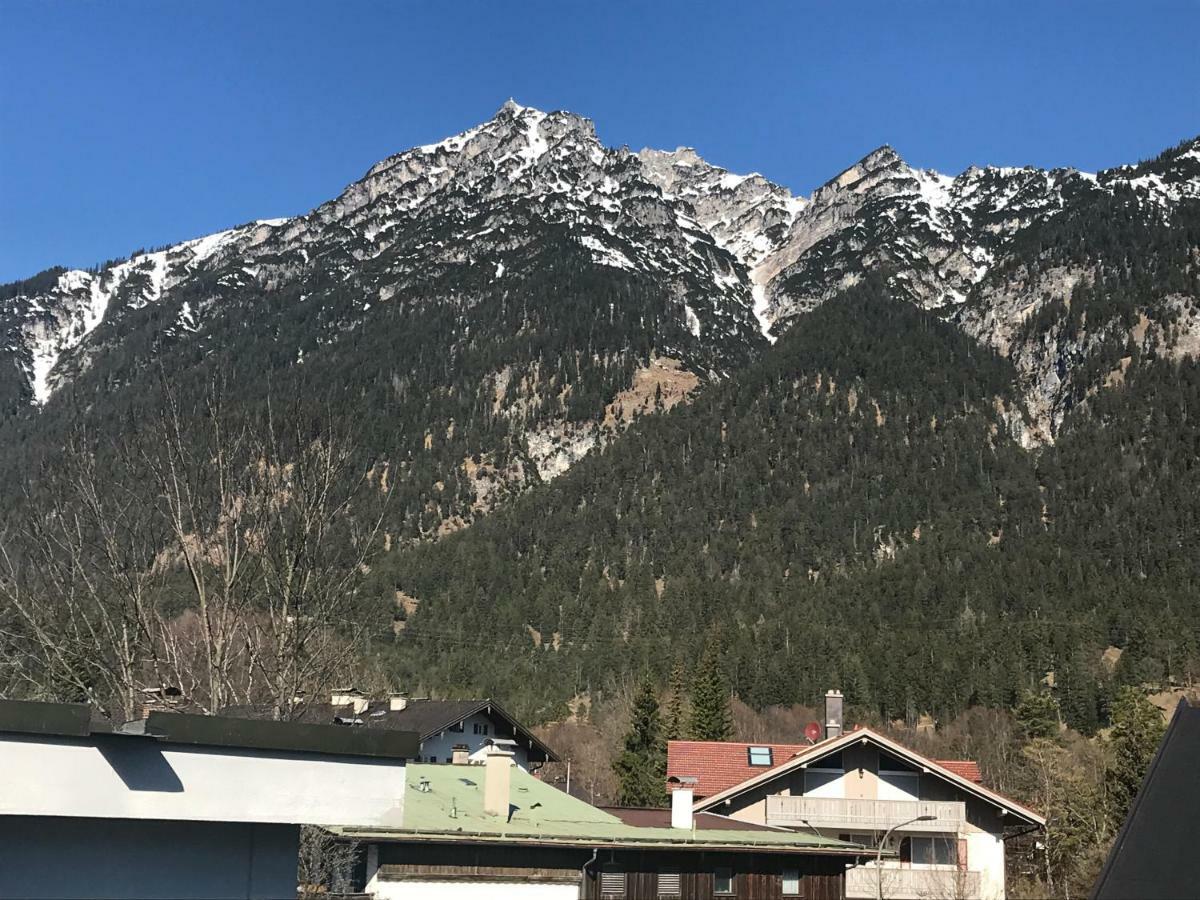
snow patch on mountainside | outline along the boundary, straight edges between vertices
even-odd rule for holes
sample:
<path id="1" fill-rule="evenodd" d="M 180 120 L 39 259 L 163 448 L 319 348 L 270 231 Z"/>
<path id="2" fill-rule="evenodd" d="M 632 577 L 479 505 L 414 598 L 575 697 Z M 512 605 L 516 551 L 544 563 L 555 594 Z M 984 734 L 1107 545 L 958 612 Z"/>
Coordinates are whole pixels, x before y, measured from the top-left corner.
<path id="1" fill-rule="evenodd" d="M 118 300 L 123 309 L 136 310 L 158 302 L 170 288 L 192 274 L 204 263 L 263 228 L 277 227 L 288 220 L 259 220 L 249 225 L 186 241 L 163 250 L 140 254 L 97 273 L 80 270 L 68 270 L 59 276 L 54 287 L 44 295 L 34 298 L 19 296 L 9 302 L 20 318 L 19 330 L 23 337 L 27 361 L 25 365 L 34 404 L 43 407 L 55 390 L 54 368 L 63 356 L 81 346 L 110 314 Z"/>

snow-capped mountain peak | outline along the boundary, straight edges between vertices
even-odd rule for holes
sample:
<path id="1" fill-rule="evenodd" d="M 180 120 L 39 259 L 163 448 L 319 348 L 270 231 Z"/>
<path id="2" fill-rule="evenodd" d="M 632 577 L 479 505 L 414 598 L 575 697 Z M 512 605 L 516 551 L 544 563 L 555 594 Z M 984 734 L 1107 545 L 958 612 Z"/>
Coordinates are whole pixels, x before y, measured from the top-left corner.
<path id="1" fill-rule="evenodd" d="M 334 198 L 303 216 L 254 223 L 135 257 L 97 272 L 70 271 L 4 302 L 0 316 L 29 401 L 44 406 L 64 381 L 82 369 L 91 344 L 120 334 L 102 324 L 170 303 L 162 333 L 172 340 L 202 340 L 209 313 L 290 288 L 303 299 L 336 289 L 338 297 L 355 297 L 356 317 L 337 321 L 337 334 L 354 327 L 378 304 L 447 273 L 478 270 L 497 291 L 518 285 L 523 271 L 540 264 L 538 252 L 549 232 L 564 237 L 585 261 L 657 285 L 672 298 L 663 345 L 682 360 L 701 347 L 723 347 L 734 355 L 754 352 L 808 311 L 873 271 L 886 272 L 896 296 L 958 318 L 971 333 L 1007 353 L 1016 324 L 1034 307 L 996 274 L 1020 235 L 1090 198 L 1127 197 L 1142 216 L 1163 222 L 1181 204 L 1200 198 L 1200 138 L 1187 141 L 1149 161 L 1089 175 L 1076 170 L 973 166 L 955 177 L 910 165 L 890 145 L 881 145 L 803 198 L 757 173 L 739 174 L 706 162 L 694 148 L 628 150 L 603 146 L 590 119 L 565 111 L 547 112 L 507 100 L 490 119 L 453 136 L 386 157 Z M 1082 276 L 1075 272 L 1054 290 L 1065 290 Z"/>

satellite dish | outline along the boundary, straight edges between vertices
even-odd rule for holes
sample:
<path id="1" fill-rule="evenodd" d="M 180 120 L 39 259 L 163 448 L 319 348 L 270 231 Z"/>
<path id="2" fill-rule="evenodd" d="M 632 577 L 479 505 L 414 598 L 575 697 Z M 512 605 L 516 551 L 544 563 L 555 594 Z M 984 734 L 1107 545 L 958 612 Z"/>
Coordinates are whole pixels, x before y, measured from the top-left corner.
<path id="1" fill-rule="evenodd" d="M 815 721 L 806 724 L 804 734 L 810 743 L 816 743 L 819 739 L 821 735 L 821 727 L 819 723 Z"/>

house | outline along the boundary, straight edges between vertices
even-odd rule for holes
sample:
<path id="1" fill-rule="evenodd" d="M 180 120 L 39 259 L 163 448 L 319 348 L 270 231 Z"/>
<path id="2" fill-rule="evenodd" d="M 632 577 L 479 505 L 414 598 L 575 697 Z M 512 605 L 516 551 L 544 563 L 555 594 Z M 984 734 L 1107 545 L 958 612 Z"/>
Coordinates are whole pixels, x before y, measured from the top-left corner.
<path id="1" fill-rule="evenodd" d="M 157 712 L 145 719 L 117 727 L 84 704 L 51 704 L 0 700 L 0 897 L 45 898 L 204 898 L 208 900 L 295 897 L 297 886 L 297 860 L 300 825 L 356 823 L 385 827 L 403 822 L 407 760 L 417 753 L 417 735 Z"/>
<path id="2" fill-rule="evenodd" d="M 677 781 L 671 810 L 603 810 L 556 789 L 515 766 L 508 751 L 492 747 L 482 768 L 461 764 L 411 764 L 401 827 L 339 828 L 335 833 L 365 845 L 367 865 L 361 888 L 379 900 L 443 900 L 484 897 L 490 900 L 659 900 L 663 898 L 805 898 L 809 900 L 841 900 L 846 868 L 873 851 L 832 837 L 739 821 L 711 813 L 694 815 L 691 785 Z"/>
<path id="3" fill-rule="evenodd" d="M 1125 820 L 1115 840 L 1091 895 L 1094 900 L 1137 900 L 1141 898 L 1160 898 L 1164 900 L 1197 897 L 1198 879 L 1192 864 L 1200 826 L 1200 708 L 1183 699 L 1179 703 Z"/>
<path id="4" fill-rule="evenodd" d="M 513 752 L 516 765 L 527 771 L 534 771 L 547 762 L 559 762 L 559 757 L 510 714 L 491 699 L 445 700 L 410 698 L 406 693 L 393 693 L 386 700 L 374 701 L 353 687 L 332 690 L 329 703 L 306 703 L 298 710 L 298 721 L 414 732 L 419 735 L 418 761 L 434 763 L 449 762 L 457 751 L 466 753 L 471 763 L 481 763 L 489 747 L 498 746 Z M 227 715 L 261 718 L 270 717 L 271 711 L 263 707 L 239 706 L 222 711 Z"/>
<path id="5" fill-rule="evenodd" d="M 746 744 L 706 742 L 670 742 L 668 746 L 668 777 L 695 777 L 697 786 L 696 812 L 716 812 L 742 821 L 794 829 L 877 847 L 896 844 L 896 856 L 877 867 L 874 860 L 846 872 L 846 897 L 930 898 L 951 896 L 971 900 L 1003 900 L 1005 893 L 1005 839 L 1046 825 L 1044 818 L 1034 811 L 985 787 L 974 762 L 931 760 L 865 727 L 843 733 L 841 694 L 833 690 L 827 694 L 825 739 L 811 744 Z"/>

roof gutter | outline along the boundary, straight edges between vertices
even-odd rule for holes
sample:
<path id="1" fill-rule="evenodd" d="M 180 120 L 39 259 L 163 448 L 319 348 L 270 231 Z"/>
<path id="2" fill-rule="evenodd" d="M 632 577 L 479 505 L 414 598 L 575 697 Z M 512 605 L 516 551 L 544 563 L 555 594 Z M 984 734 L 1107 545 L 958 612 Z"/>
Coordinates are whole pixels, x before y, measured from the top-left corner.
<path id="1" fill-rule="evenodd" d="M 514 844 L 531 846 L 576 847 L 588 849 L 620 849 L 624 848 L 743 852 L 792 853 L 862 857 L 868 850 L 862 847 L 832 847 L 817 845 L 726 841 L 710 842 L 688 841 L 668 841 L 656 838 L 629 838 L 597 839 L 584 836 L 579 838 L 514 835 L 493 832 L 443 831 L 363 831 L 341 828 L 340 832 L 343 836 L 366 842 L 481 843 Z M 893 852 L 884 856 L 895 856 Z"/>

